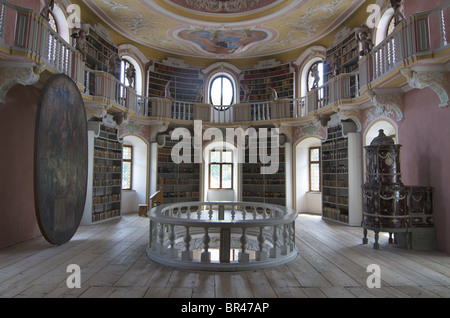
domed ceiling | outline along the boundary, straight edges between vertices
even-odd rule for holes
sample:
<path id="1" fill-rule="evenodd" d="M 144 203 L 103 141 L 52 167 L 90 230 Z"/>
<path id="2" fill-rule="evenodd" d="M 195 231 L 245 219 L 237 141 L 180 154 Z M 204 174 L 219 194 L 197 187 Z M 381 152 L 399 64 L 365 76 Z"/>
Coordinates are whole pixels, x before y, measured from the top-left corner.
<path id="1" fill-rule="evenodd" d="M 361 0 L 222 0 L 82 0 L 90 9 L 112 28 L 137 43 L 166 52 L 191 56 L 232 59 L 237 58 L 257 57 L 285 52 L 311 44 L 334 30 L 366 1 Z"/>

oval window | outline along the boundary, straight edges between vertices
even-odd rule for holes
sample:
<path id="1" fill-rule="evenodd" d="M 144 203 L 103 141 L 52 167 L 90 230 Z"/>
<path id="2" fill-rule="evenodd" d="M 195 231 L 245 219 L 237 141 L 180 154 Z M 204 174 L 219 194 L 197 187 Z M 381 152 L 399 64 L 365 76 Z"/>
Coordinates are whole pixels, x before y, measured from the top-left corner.
<path id="1" fill-rule="evenodd" d="M 212 80 L 210 88 L 210 101 L 214 106 L 219 107 L 224 107 L 232 105 L 234 98 L 234 87 L 232 81 L 226 76 L 217 76 Z"/>

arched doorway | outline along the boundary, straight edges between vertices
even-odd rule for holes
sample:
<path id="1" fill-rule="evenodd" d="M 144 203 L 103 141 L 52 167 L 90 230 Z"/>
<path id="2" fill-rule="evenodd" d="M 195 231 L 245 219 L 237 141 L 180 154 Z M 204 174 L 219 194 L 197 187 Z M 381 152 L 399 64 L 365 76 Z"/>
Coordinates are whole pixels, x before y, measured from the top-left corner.
<path id="1" fill-rule="evenodd" d="M 322 193 L 320 189 L 321 182 L 320 171 L 320 155 L 321 139 L 317 137 L 308 137 L 298 143 L 295 148 L 295 183 L 295 207 L 298 212 L 303 213 L 309 213 L 322 214 Z M 319 176 L 310 169 L 317 169 L 315 158 L 311 158 L 311 154 L 314 153 L 313 149 L 319 149 Z M 319 188 L 317 188 L 317 181 L 319 184 Z M 313 179 L 318 177 L 318 181 Z"/>
<path id="2" fill-rule="evenodd" d="M 122 213 L 137 212 L 139 204 L 148 204 L 148 186 L 149 182 L 148 177 L 149 166 L 148 145 L 141 138 L 130 135 L 124 137 L 123 140 L 124 152 L 123 165 L 122 202 L 121 209 Z"/>

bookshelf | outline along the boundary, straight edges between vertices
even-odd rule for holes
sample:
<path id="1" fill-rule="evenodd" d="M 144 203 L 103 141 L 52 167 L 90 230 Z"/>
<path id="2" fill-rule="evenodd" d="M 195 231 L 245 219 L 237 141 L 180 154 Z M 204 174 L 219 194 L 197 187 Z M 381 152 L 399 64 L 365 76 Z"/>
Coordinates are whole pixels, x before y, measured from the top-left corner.
<path id="1" fill-rule="evenodd" d="M 89 26 L 89 32 L 86 38 L 86 66 L 93 70 L 108 72 L 109 70 L 109 58 L 111 54 L 115 54 L 116 58 L 116 74 L 112 74 L 117 77 L 116 78 L 120 79 L 120 60 L 118 56 L 118 48 L 110 41 L 103 36 L 98 33 L 93 27 Z"/>
<path id="2" fill-rule="evenodd" d="M 322 215 L 324 219 L 329 219 L 337 221 L 353 226 L 360 226 L 362 219 L 362 175 L 361 171 L 362 167 L 361 156 L 362 149 L 361 142 L 361 134 L 356 131 L 356 125 L 352 122 L 342 122 L 336 125 L 327 127 L 327 139 L 323 142 L 322 147 Z"/>
<path id="3" fill-rule="evenodd" d="M 240 90 L 241 102 L 248 102 L 250 103 L 271 100 L 272 96 L 270 92 L 267 89 L 267 85 L 275 89 L 279 99 L 288 98 L 294 98 L 294 72 L 289 63 L 285 64 L 281 64 L 273 66 L 259 67 L 252 69 L 244 70 L 240 80 Z M 247 101 L 245 99 L 245 87 L 248 87 L 250 92 Z"/>
<path id="4" fill-rule="evenodd" d="M 359 67 L 359 51 L 360 47 L 357 35 L 363 31 L 368 29 L 360 28 L 356 28 L 345 36 L 341 37 L 339 42 L 327 50 L 326 55 L 324 74 L 324 82 L 328 82 L 332 77 L 342 74 L 352 73 L 357 71 Z"/>
<path id="5" fill-rule="evenodd" d="M 159 146 L 158 151 L 158 162 L 157 166 L 158 180 L 158 190 L 160 187 L 159 180 L 163 179 L 164 184 L 163 191 L 163 204 L 180 202 L 199 201 L 200 199 L 200 163 L 194 163 L 193 153 L 195 152 L 191 148 L 191 163 L 185 163 L 183 162 L 178 164 L 174 162 L 171 157 L 171 153 L 172 149 L 178 141 L 172 141 L 167 136 L 163 146 Z"/>
<path id="6" fill-rule="evenodd" d="M 277 172 L 273 174 L 261 174 L 261 169 L 262 163 L 250 163 L 249 158 L 249 151 L 247 148 L 245 155 L 245 161 L 242 166 L 242 187 L 243 201 L 271 203 L 286 206 L 286 185 L 285 162 L 285 148 L 279 148 L 279 168 Z M 270 144 L 267 148 L 270 149 Z"/>
<path id="7" fill-rule="evenodd" d="M 150 67 L 148 73 L 148 97 L 155 97 L 164 98 L 166 86 L 169 81 L 171 81 L 170 88 L 170 93 L 173 99 L 180 101 L 195 102 L 203 102 L 202 98 L 198 98 L 199 94 L 199 90 L 203 89 L 204 83 L 204 79 L 200 69 L 190 68 L 183 63 L 184 67 L 179 67 L 158 62 L 154 62 Z"/>
<path id="8" fill-rule="evenodd" d="M 89 122 L 88 125 L 88 179 L 87 196 L 84 214 L 82 220 L 83 226 L 117 218 L 121 216 L 122 167 L 122 142 L 118 139 L 117 128 L 105 125 L 100 122 Z"/>

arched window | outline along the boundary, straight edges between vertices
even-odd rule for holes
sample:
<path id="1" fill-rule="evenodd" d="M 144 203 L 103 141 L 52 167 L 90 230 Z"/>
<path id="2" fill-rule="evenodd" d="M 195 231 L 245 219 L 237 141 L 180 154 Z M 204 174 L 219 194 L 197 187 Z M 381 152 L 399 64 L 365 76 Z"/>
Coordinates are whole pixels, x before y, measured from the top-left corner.
<path id="1" fill-rule="evenodd" d="M 135 88 L 136 86 L 136 70 L 134 66 L 130 61 L 126 59 L 122 59 L 121 66 L 121 81 L 124 85 L 129 86 Z"/>
<path id="2" fill-rule="evenodd" d="M 58 30 L 58 28 L 56 20 L 54 16 L 50 11 L 49 14 L 49 21 L 48 21 L 51 28 L 57 33 L 59 33 Z"/>
<path id="3" fill-rule="evenodd" d="M 392 17 L 388 24 L 386 32 L 386 37 L 390 35 L 394 30 L 395 26 L 395 16 L 392 16 Z"/>
<path id="4" fill-rule="evenodd" d="M 323 63 L 322 61 L 318 61 L 311 65 L 311 66 L 308 71 L 307 80 L 307 91 L 312 91 L 310 90 L 315 89 L 322 86 L 323 84 L 323 74 L 324 76 L 323 68 Z"/>
<path id="5" fill-rule="evenodd" d="M 231 77 L 223 74 L 216 75 L 218 76 L 213 77 L 210 83 L 209 96 L 210 103 L 216 107 L 220 109 L 226 108 L 234 103 L 235 97 L 235 87 L 234 82 Z"/>
<path id="6" fill-rule="evenodd" d="M 137 95 L 143 95 L 143 89 L 142 91 L 143 83 L 143 75 L 141 67 L 137 60 L 131 56 L 127 55 L 121 55 L 120 79 L 121 83 L 126 86 L 131 87 L 135 89 Z"/>

